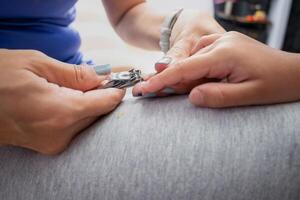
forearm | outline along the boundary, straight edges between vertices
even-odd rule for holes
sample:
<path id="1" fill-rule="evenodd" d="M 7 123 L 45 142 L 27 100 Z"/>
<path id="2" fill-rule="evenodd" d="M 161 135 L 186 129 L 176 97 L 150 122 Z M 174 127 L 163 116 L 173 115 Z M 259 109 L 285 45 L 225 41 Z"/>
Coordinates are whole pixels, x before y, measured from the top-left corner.
<path id="1" fill-rule="evenodd" d="M 122 4 L 121 6 L 118 2 L 102 0 L 106 9 L 108 16 L 112 25 L 121 38 L 128 43 L 135 46 L 147 49 L 154 50 L 159 50 L 160 27 L 164 19 L 164 15 L 156 13 L 146 6 L 148 5 L 142 0 L 132 0 Z"/>
<path id="2" fill-rule="evenodd" d="M 131 9 L 123 18 L 115 28 L 116 32 L 119 34 L 122 39 L 132 45 L 146 49 L 153 50 L 159 50 L 160 30 L 161 25 L 164 19 L 164 15 L 156 13 L 147 7 L 146 3 L 143 3 Z"/>

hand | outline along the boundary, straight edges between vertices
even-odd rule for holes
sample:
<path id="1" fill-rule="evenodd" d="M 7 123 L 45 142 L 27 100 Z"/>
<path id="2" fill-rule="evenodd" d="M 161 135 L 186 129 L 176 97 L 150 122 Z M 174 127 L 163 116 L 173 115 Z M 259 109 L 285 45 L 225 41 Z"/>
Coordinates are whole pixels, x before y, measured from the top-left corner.
<path id="1" fill-rule="evenodd" d="M 172 34 L 170 39 L 171 43 L 171 48 L 167 55 L 157 62 L 155 66 L 156 71 L 159 73 L 166 69 L 168 66 L 172 66 L 175 63 L 187 58 L 191 56 L 193 50 L 196 46 L 200 38 L 206 35 L 216 33 L 224 33 L 225 31 L 215 20 L 214 18 L 207 14 L 194 10 L 184 10 L 181 14 L 176 23 L 172 31 Z M 165 96 L 170 93 L 183 94 L 189 93 L 191 89 L 200 84 L 209 81 L 204 79 L 205 80 L 185 81 L 169 87 L 166 95 L 163 90 L 156 93 L 156 96 Z M 133 96 L 139 96 L 140 92 L 138 87 L 134 87 L 133 92 Z"/>
<path id="2" fill-rule="evenodd" d="M 55 60 L 37 51 L 22 51 L 0 50 L 0 114 L 0 144 L 5 145 L 13 145 L 28 148 L 46 154 L 55 154 L 60 152 L 65 149 L 75 135 L 93 122 L 100 116 L 110 112 L 119 104 L 124 95 L 124 90 L 111 89 L 101 90 L 100 89 L 92 90 L 100 86 L 105 77 L 99 77 L 91 67 L 66 64 Z"/>
<path id="3" fill-rule="evenodd" d="M 221 34 L 225 33 L 224 28 L 220 26 L 214 18 L 208 14 L 194 10 L 183 10 L 183 11 L 176 22 L 173 28 L 170 40 L 170 51 L 168 54 L 168 56 L 172 57 L 175 61 L 179 59 L 183 59 L 190 56 L 193 49 L 201 37 L 208 35 L 217 33 Z M 161 71 L 160 67 L 157 65 L 157 71 Z"/>
<path id="4" fill-rule="evenodd" d="M 190 93 L 189 98 L 192 103 L 198 106 L 219 108 L 224 107 L 278 103 L 296 101 L 300 99 L 300 94 L 299 90 L 300 86 L 300 58 L 299 54 L 293 54 L 273 49 L 240 33 L 230 32 L 223 34 L 218 34 L 202 37 L 193 51 L 191 57 L 173 64 L 168 68 L 145 82 L 137 86 L 142 93 L 145 94 L 159 91 L 164 88 L 177 84 L 183 81 L 193 81 L 205 78 L 209 78 L 218 79 L 218 82 L 205 83 L 194 88 Z"/>

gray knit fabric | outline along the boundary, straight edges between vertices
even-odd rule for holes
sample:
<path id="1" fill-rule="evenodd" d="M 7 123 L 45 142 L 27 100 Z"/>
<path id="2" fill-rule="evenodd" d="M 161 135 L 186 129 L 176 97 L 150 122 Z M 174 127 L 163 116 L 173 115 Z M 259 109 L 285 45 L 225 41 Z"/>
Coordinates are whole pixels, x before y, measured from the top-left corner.
<path id="1" fill-rule="evenodd" d="M 0 200 L 30 199 L 45 200 L 92 200 L 96 199 L 111 200 L 123 199 L 136 200 L 181 200 L 185 199 L 218 200 L 300 200 L 300 103 L 258 107 L 227 109 L 209 109 L 197 108 L 190 104 L 185 96 L 160 99 L 126 99 L 118 109 L 109 115 L 101 119 L 75 139 L 67 151 L 58 156 L 52 157 L 43 156 L 30 151 L 11 147 L 0 148 Z"/>

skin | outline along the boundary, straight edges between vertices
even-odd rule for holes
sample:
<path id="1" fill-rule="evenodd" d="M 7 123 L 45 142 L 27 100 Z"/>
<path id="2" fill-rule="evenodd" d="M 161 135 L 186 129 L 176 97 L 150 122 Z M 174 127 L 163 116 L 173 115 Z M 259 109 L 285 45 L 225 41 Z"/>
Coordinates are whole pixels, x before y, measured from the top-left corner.
<path id="1" fill-rule="evenodd" d="M 40 52 L 32 51 L 22 51 L 0 50 L 0 58 L 4 57 L 7 59 L 0 59 L 0 91 L 1 95 L 0 102 L 0 143 L 3 145 L 13 145 L 27 148 L 38 151 L 45 154 L 56 154 L 64 150 L 76 134 L 94 121 L 100 116 L 109 113 L 119 104 L 125 93 L 123 90 L 111 89 L 102 90 L 100 89 L 90 90 L 100 86 L 105 77 L 98 77 L 92 68 L 85 66 L 76 66 L 60 62 L 48 57 Z"/>
<path id="2" fill-rule="evenodd" d="M 110 89 L 103 90 L 97 89 L 105 78 L 97 76 L 95 72 L 86 66 L 76 66 L 63 63 L 48 57 L 40 52 L 32 50 L 25 51 L 0 49 L 0 92 L 1 96 L 0 103 L 0 145 L 12 145 L 31 149 L 44 154 L 56 154 L 62 152 L 79 132 L 91 124 L 99 117 L 112 111 L 121 101 L 124 95 L 124 90 Z M 160 28 L 165 16 L 149 9 L 144 0 L 102 0 L 109 19 L 113 27 L 123 40 L 128 43 L 146 49 L 159 50 Z M 191 50 L 201 36 L 213 33 L 221 33 L 225 31 L 210 16 L 194 11 L 184 11 L 175 26 L 171 38 L 171 49 L 168 55 L 176 62 L 190 56 Z M 200 82 L 196 81 L 178 85 L 180 92 L 184 94 Z M 165 66 L 161 66 L 156 69 L 161 72 Z"/>
<path id="3" fill-rule="evenodd" d="M 271 48 L 242 34 L 234 32 L 229 32 L 224 34 L 213 34 L 209 36 L 205 36 L 200 39 L 192 52 L 192 56 L 171 65 L 165 70 L 149 79 L 148 81 L 136 86 L 134 89 L 144 94 L 156 92 L 166 87 L 170 87 L 185 81 L 193 81 L 205 78 L 216 79 L 217 81 L 201 84 L 193 88 L 189 95 L 189 100 L 197 106 L 216 108 L 220 108 L 238 106 L 255 105 L 270 104 L 296 101 L 300 100 L 300 95 L 299 91 L 300 83 L 300 69 L 299 65 L 300 61 L 300 54 L 289 53 Z"/>

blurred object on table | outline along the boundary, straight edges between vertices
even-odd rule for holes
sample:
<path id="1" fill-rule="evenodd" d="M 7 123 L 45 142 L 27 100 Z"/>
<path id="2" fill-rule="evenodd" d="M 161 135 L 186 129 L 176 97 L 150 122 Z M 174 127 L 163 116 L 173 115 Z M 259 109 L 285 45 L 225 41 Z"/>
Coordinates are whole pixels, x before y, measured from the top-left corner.
<path id="1" fill-rule="evenodd" d="M 268 14 L 270 6 L 271 0 L 214 0 L 215 16 L 217 20 L 226 30 L 231 31 L 236 31 L 241 32 L 250 36 L 262 42 L 266 42 L 268 35 L 268 27 L 270 23 L 268 19 Z"/>

